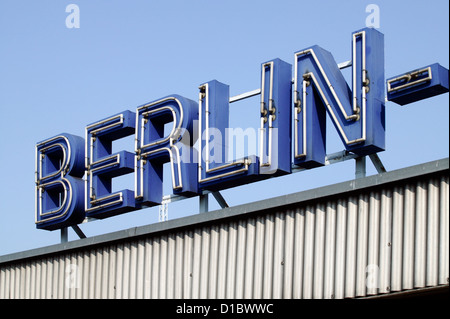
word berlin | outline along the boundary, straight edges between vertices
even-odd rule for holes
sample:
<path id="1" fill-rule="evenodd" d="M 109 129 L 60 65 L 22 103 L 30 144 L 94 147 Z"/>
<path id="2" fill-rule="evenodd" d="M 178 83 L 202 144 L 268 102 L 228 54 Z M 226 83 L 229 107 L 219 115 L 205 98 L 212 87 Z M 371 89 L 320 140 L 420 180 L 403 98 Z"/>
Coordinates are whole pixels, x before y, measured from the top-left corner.
<path id="1" fill-rule="evenodd" d="M 349 87 L 332 55 L 317 45 L 294 53 L 294 65 L 275 59 L 261 64 L 260 112 L 258 155 L 245 156 L 232 161 L 226 161 L 227 141 L 223 141 L 229 126 L 229 86 L 214 80 L 199 85 L 198 102 L 174 94 L 138 107 L 135 112 L 125 111 L 88 125 L 85 130 L 85 138 L 63 133 L 38 143 L 36 147 L 36 227 L 42 229 L 52 230 L 78 224 L 88 217 L 100 219 L 160 204 L 162 200 L 163 164 L 170 163 L 173 193 L 188 197 L 197 196 L 205 190 L 215 191 L 281 175 L 290 174 L 292 165 L 307 168 L 322 166 L 325 162 L 326 113 L 328 113 L 346 149 L 359 155 L 366 155 L 385 150 L 384 63 L 384 35 L 374 29 L 366 28 L 352 34 L 351 48 L 352 56 L 352 85 Z M 113 177 L 134 173 L 135 189 L 112 192 Z M 134 153 L 126 151 L 112 153 L 112 142 L 130 135 L 135 137 Z"/>

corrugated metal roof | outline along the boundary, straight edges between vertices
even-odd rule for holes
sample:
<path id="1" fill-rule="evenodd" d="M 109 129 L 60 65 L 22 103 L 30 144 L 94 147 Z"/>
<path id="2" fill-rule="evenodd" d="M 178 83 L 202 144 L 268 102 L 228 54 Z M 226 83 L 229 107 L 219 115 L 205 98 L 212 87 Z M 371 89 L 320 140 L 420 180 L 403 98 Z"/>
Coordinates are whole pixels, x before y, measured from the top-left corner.
<path id="1" fill-rule="evenodd" d="M 307 191 L 174 220 L 0 257 L 0 298 L 347 298 L 375 295 L 418 288 L 448 285 L 449 261 L 449 219 L 448 158 L 425 164 Z"/>

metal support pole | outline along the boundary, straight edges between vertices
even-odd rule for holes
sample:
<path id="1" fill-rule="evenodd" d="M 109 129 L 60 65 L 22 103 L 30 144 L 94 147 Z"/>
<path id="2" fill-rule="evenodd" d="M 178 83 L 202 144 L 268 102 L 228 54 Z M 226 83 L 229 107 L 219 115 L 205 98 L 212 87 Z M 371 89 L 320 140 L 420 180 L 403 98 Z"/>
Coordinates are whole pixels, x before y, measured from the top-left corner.
<path id="1" fill-rule="evenodd" d="M 163 201 L 159 207 L 159 222 L 167 221 L 168 219 L 168 203 L 164 201 Z"/>
<path id="2" fill-rule="evenodd" d="M 366 156 L 361 156 L 363 157 L 359 157 L 355 158 L 356 165 L 355 176 L 356 179 L 362 178 L 366 176 Z"/>
<path id="3" fill-rule="evenodd" d="M 199 213 L 204 213 L 208 212 L 209 207 L 208 202 L 208 194 L 203 194 L 199 196 Z"/>
<path id="4" fill-rule="evenodd" d="M 67 243 L 68 241 L 68 228 L 66 227 L 62 228 L 61 229 L 61 234 L 60 239 L 61 237 L 61 243 Z"/>

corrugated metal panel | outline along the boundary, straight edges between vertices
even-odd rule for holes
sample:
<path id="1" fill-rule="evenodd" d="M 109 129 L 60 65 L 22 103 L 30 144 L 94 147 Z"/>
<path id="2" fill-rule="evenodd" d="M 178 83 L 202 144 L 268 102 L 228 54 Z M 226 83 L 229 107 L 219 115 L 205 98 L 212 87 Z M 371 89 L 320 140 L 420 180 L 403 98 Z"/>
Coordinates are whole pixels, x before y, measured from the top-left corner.
<path id="1" fill-rule="evenodd" d="M 448 170 L 436 175 L 427 175 L 416 179 L 368 187 L 334 196 L 301 202 L 269 212 L 255 214 L 239 215 L 205 224 L 195 225 L 99 245 L 20 261 L 0 263 L 0 298 L 326 298 L 343 298 L 367 296 L 431 286 L 448 285 L 449 265 L 449 185 Z"/>

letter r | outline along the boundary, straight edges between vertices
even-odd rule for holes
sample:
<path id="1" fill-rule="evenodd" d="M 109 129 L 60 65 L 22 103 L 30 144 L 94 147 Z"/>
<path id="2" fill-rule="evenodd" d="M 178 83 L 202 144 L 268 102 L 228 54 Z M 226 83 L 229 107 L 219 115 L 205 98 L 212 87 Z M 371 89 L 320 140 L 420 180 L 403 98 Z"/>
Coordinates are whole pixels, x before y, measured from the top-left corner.
<path id="1" fill-rule="evenodd" d="M 198 119 L 197 110 L 197 103 L 178 95 L 172 95 L 138 107 L 136 114 L 136 143 L 135 147 L 136 153 L 136 174 L 135 197 L 143 205 L 152 206 L 160 204 L 162 200 L 163 180 L 163 164 L 169 162 L 171 169 L 172 185 L 174 194 L 186 196 L 194 196 L 198 194 L 197 165 L 191 161 L 185 161 L 193 158 L 193 149 L 191 139 L 182 137 L 193 136 L 193 121 Z M 170 133 L 166 136 L 164 131 L 165 125 L 172 122 Z M 189 154 L 182 154 L 182 152 L 189 152 Z M 182 143 L 188 142 L 187 146 Z"/>

